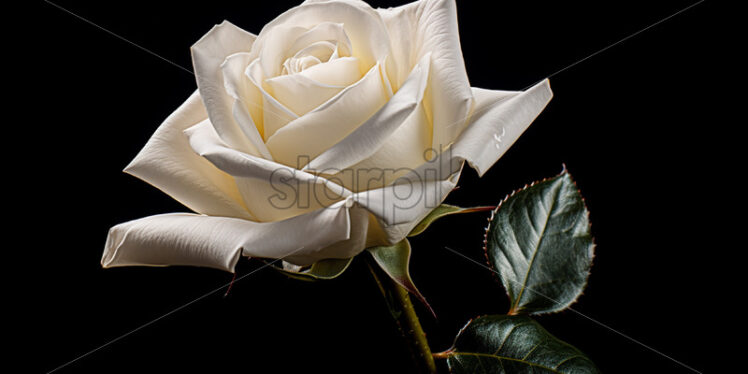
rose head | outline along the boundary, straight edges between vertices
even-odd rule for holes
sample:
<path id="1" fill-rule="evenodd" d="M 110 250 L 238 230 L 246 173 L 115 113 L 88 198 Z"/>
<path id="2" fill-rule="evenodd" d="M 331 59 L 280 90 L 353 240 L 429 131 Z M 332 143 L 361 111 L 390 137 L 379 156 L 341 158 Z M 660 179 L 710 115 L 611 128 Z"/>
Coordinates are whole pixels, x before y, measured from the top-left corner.
<path id="1" fill-rule="evenodd" d="M 191 48 L 198 90 L 164 122 L 125 171 L 157 187 L 199 214 L 163 214 L 124 223 L 110 229 L 102 262 L 103 267 L 135 265 L 197 265 L 232 271 L 240 256 L 272 258 L 303 266 L 325 258 L 350 258 L 370 246 L 396 244 L 454 188 L 465 160 L 482 175 L 514 142 L 552 98 L 547 80 L 524 92 L 499 91 L 471 88 L 465 71 L 458 34 L 454 0 L 423 0 L 392 9 L 374 9 L 360 0 L 307 1 L 272 21 L 256 36 L 227 22 L 217 25 Z"/>

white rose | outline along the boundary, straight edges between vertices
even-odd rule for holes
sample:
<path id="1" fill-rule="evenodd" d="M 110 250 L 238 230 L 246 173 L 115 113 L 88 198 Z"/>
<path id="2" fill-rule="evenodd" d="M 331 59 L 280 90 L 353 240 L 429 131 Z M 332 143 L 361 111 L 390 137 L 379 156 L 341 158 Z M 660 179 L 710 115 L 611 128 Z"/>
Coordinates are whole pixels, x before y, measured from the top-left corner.
<path id="1" fill-rule="evenodd" d="M 198 90 L 167 119 L 125 171 L 154 185 L 199 214 L 174 213 L 143 218 L 118 225 L 110 230 L 102 260 L 103 267 L 135 265 L 197 265 L 232 271 L 240 256 L 278 258 L 302 266 L 326 258 L 349 258 L 374 245 L 393 244 L 403 239 L 410 230 L 454 188 L 465 160 L 482 176 L 533 121 L 552 96 L 547 80 L 524 92 L 494 91 L 470 87 L 463 65 L 454 0 L 424 0 L 391 9 L 374 9 L 362 1 L 340 1 L 308 1 L 273 20 L 256 36 L 226 22 L 216 26 L 191 48 Z"/>

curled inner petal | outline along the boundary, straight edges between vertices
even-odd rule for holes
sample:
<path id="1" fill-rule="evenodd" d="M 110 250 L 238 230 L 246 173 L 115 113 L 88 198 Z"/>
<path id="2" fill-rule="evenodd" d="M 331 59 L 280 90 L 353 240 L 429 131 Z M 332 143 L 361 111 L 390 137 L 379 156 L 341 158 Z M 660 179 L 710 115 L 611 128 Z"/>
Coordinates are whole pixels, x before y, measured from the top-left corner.
<path id="1" fill-rule="evenodd" d="M 267 145 L 275 160 L 283 164 L 303 167 L 306 163 L 299 165 L 299 157 L 314 158 L 337 143 L 361 125 L 389 100 L 378 63 L 364 77 L 354 84 L 347 87 L 329 100 L 306 114 L 292 121 L 268 138 Z"/>
<path id="2" fill-rule="evenodd" d="M 341 55 L 346 56 L 350 56 L 352 48 L 351 42 L 346 33 L 342 23 L 322 22 L 297 38 L 288 50 L 289 53 L 294 54 L 298 51 L 305 49 L 317 42 L 324 41 L 330 42 L 335 41 L 339 46 L 341 50 Z"/>

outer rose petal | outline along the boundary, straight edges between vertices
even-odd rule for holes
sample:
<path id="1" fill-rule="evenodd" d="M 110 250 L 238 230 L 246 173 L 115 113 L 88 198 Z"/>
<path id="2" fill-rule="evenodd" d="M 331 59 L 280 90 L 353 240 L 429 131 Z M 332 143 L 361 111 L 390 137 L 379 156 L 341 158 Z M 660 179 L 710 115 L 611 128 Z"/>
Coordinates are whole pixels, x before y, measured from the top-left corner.
<path id="1" fill-rule="evenodd" d="M 174 112 L 164 121 L 144 147 L 130 164 L 126 167 L 125 171 L 153 185 L 194 211 L 204 214 L 252 219 L 245 207 L 233 178 L 193 152 L 183 131 L 189 127 L 204 120 L 207 115 L 199 95 L 196 91 Z"/>
<path id="2" fill-rule="evenodd" d="M 230 148 L 218 138 L 207 120 L 186 130 L 190 144 L 195 152 L 209 161 L 218 168 L 235 177 L 241 194 L 248 209 L 260 221 L 274 221 L 281 220 L 328 206 L 351 195 L 350 191 L 324 178 L 264 159 L 247 154 Z"/>
<path id="3" fill-rule="evenodd" d="M 191 47 L 194 68 L 198 87 L 207 109 L 208 114 L 220 137 L 232 147 L 251 154 L 260 155 L 259 151 L 245 135 L 235 120 L 233 114 L 234 100 L 226 90 L 221 66 L 227 57 L 236 53 L 249 51 L 255 40 L 255 36 L 239 28 L 227 21 L 214 27 Z"/>
<path id="4" fill-rule="evenodd" d="M 368 211 L 355 203 L 349 210 L 350 220 L 350 231 L 349 238 L 326 247 L 320 250 L 318 255 L 327 258 L 350 258 L 355 256 L 368 246 L 366 245 L 367 235 L 370 225 L 370 215 Z"/>
<path id="5" fill-rule="evenodd" d="M 415 225 L 422 218 L 441 203 L 456 185 L 461 172 L 463 160 L 458 157 L 453 157 L 446 152 L 395 180 L 393 184 L 385 187 L 373 189 L 353 194 L 352 198 L 359 204 L 368 210 L 386 226 L 405 224 Z M 403 237 L 408 233 L 404 232 Z"/>
<path id="6" fill-rule="evenodd" d="M 452 147 L 431 161 L 397 179 L 390 186 L 357 193 L 352 196 L 357 202 L 368 209 L 378 219 L 390 245 L 400 240 L 427 214 L 442 202 L 455 186 L 460 173 L 462 163 L 466 160 L 476 169 L 481 176 L 494 164 L 541 112 L 553 96 L 547 79 L 526 91 L 522 92 L 495 91 L 479 89 L 473 89 L 478 104 L 469 126 L 461 135 Z"/>
<path id="7" fill-rule="evenodd" d="M 473 88 L 477 104 L 469 125 L 456 141 L 452 150 L 453 155 L 465 159 L 481 176 L 498 160 L 529 126 L 544 108 L 553 96 L 548 79 L 523 92 L 497 91 Z"/>
<path id="8" fill-rule="evenodd" d="M 348 188 L 354 191 L 358 191 L 390 185 L 400 177 L 424 163 L 428 158 L 433 157 L 431 150 L 431 127 L 426 114 L 423 103 L 419 103 L 408 118 L 394 131 L 383 145 L 370 157 L 350 167 L 358 175 L 357 185 Z M 381 175 L 381 170 L 392 170 L 393 172 Z M 365 182 L 369 185 L 364 186 L 361 182 Z"/>
<path id="9" fill-rule="evenodd" d="M 456 6 L 454 0 L 422 0 L 392 9 L 377 9 L 388 28 L 392 44 L 392 60 L 388 60 L 388 69 L 394 90 L 404 82 L 410 71 L 411 67 L 427 53 L 432 53 L 432 75 L 427 97 L 427 109 L 432 113 L 433 129 L 432 147 L 438 151 L 448 147 L 465 126 L 473 103 L 472 93 L 465 69 L 460 43 L 457 23 Z"/>
<path id="10" fill-rule="evenodd" d="M 258 223 L 240 219 L 176 213 L 152 216 L 120 224 L 110 229 L 101 263 L 103 267 L 143 265 L 150 266 L 186 265 L 210 267 L 233 272 L 240 255 L 267 258 L 282 258 L 297 265 L 307 265 L 324 258 L 351 257 L 363 250 L 362 240 L 358 238 L 351 242 L 347 241 L 351 236 L 351 201 L 344 201 L 330 207 L 282 221 L 266 223 Z M 332 247 L 335 251 L 322 250 L 342 240 L 345 245 Z"/>

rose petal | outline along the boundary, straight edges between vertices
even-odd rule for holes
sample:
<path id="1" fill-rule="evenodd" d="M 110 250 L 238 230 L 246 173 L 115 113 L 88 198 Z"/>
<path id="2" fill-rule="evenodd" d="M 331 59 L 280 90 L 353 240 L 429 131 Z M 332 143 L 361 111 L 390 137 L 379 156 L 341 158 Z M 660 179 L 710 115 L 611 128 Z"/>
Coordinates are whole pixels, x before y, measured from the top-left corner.
<path id="1" fill-rule="evenodd" d="M 303 156 L 312 159 L 339 142 L 373 115 L 388 101 L 378 63 L 360 80 L 354 84 L 347 87 L 335 96 L 317 108 L 290 122 L 270 136 L 266 143 L 275 160 L 286 165 L 296 165 L 298 156 Z"/>
<path id="2" fill-rule="evenodd" d="M 544 108 L 553 96 L 548 79 L 523 92 L 515 92 L 497 91 L 473 88 L 477 104 L 469 125 L 456 141 L 453 147 L 452 155 L 465 159 L 481 176 L 498 160 L 529 126 Z"/>
<path id="3" fill-rule="evenodd" d="M 357 58 L 347 57 L 342 57 L 326 63 L 322 63 L 311 67 L 298 73 L 289 75 L 282 75 L 265 80 L 273 97 L 295 113 L 301 116 L 316 108 L 333 97 L 345 88 L 360 79 L 359 65 Z"/>
<path id="4" fill-rule="evenodd" d="M 245 74 L 253 85 L 260 91 L 262 96 L 263 120 L 263 136 L 266 141 L 270 137 L 278 130 L 294 119 L 298 118 L 298 115 L 274 98 L 265 88 L 265 77 L 258 59 L 255 59 L 248 67 Z"/>
<path id="5" fill-rule="evenodd" d="M 236 122 L 233 115 L 234 99 L 226 92 L 221 66 L 225 59 L 232 54 L 249 51 L 257 37 L 225 21 L 214 27 L 191 47 L 193 63 L 198 87 L 205 104 L 208 114 L 220 137 L 232 147 L 251 154 L 259 155 L 258 151 Z"/>
<path id="6" fill-rule="evenodd" d="M 290 26 L 280 25 L 276 26 L 268 31 L 263 37 L 263 43 L 262 47 L 259 51 L 260 64 L 265 77 L 269 78 L 274 77 L 280 74 L 282 65 L 285 59 L 289 57 L 287 53 L 296 53 L 288 50 L 296 39 L 309 30 L 305 27 L 294 24 Z"/>
<path id="7" fill-rule="evenodd" d="M 363 7 L 370 8 L 369 4 L 362 0 L 305 0 L 302 4 L 302 5 L 306 4 L 317 3 L 335 1 L 347 2 L 354 5 Z"/>
<path id="8" fill-rule="evenodd" d="M 313 66 L 302 71 L 298 74 L 323 84 L 345 87 L 357 82 L 362 76 L 359 66 L 358 59 L 354 57 L 341 57 L 331 61 Z"/>
<path id="9" fill-rule="evenodd" d="M 373 221 L 369 223 L 369 228 L 366 247 L 385 245 L 392 245 L 404 239 L 410 232 L 424 217 L 441 203 L 454 188 L 459 178 L 464 160 L 459 157 L 454 157 L 450 152 L 446 151 L 434 157 L 429 161 L 401 176 L 392 184 L 382 188 L 368 190 L 354 194 L 351 198 L 371 213 Z"/>
<path id="10" fill-rule="evenodd" d="M 288 53 L 294 54 L 306 47 L 316 42 L 323 41 L 335 41 L 337 42 L 343 56 L 351 56 L 352 44 L 345 31 L 343 23 L 329 22 L 321 22 L 313 27 L 303 34 L 297 37 L 288 50 Z"/>
<path id="11" fill-rule="evenodd" d="M 331 1 L 319 3 L 306 3 L 287 11 L 266 25 L 259 34 L 255 48 L 258 51 L 265 48 L 268 44 L 267 37 L 272 34 L 273 28 L 279 25 L 291 25 L 311 28 L 325 22 L 337 24 L 342 24 L 352 47 L 350 55 L 358 58 L 361 65 L 361 71 L 367 71 L 378 62 L 383 60 L 390 54 L 390 45 L 387 30 L 381 19 L 374 9 L 365 4 L 350 2 Z"/>
<path id="12" fill-rule="evenodd" d="M 398 225 L 406 223 L 415 225 L 422 218 L 441 203 L 456 185 L 462 168 L 462 160 L 445 152 L 395 180 L 393 184 L 381 188 L 373 189 L 353 194 L 352 198 L 359 204 L 367 209 L 386 226 Z M 396 235 L 404 234 L 402 237 L 393 237 L 399 241 L 408 233 L 395 232 Z"/>
<path id="13" fill-rule="evenodd" d="M 238 53 L 227 57 L 221 66 L 226 90 L 234 100 L 232 112 L 234 119 L 247 139 L 250 141 L 261 157 L 272 160 L 272 157 L 267 148 L 262 137 L 263 128 L 262 123 L 263 114 L 262 99 L 262 94 L 244 73 L 251 61 L 248 53 Z"/>
<path id="14" fill-rule="evenodd" d="M 467 160 L 481 175 L 496 162 L 529 125 L 545 106 L 552 96 L 548 81 L 546 80 L 524 92 L 511 92 L 474 89 L 474 94 L 478 103 L 470 125 L 463 133 L 453 146 L 434 159 L 395 180 L 391 186 L 356 193 L 351 197 L 359 204 L 369 210 L 377 219 L 390 244 L 395 243 L 405 237 L 410 230 L 430 211 L 440 204 L 456 184 L 463 160 Z"/>
<path id="15" fill-rule="evenodd" d="M 364 247 L 354 248 L 358 242 L 350 244 L 345 252 L 339 248 L 333 253 L 322 249 L 350 238 L 351 226 L 349 210 L 351 204 L 344 201 L 326 209 L 322 209 L 286 220 L 268 223 L 260 223 L 234 218 L 205 216 L 179 213 L 152 216 L 120 224 L 110 229 L 101 262 L 103 267 L 130 266 L 138 265 L 153 266 L 186 265 L 210 267 L 233 272 L 240 256 L 282 259 L 297 265 L 308 265 L 318 260 L 342 254 L 349 257 L 361 251 Z"/>
<path id="16" fill-rule="evenodd" d="M 275 98 L 295 113 L 301 116 L 312 110 L 328 100 L 337 94 L 345 88 L 344 86 L 326 85 L 300 74 L 295 74 L 291 75 L 283 75 L 268 79 L 264 82 L 270 87 L 270 91 Z"/>
<path id="17" fill-rule="evenodd" d="M 281 75 L 298 73 L 305 69 L 330 60 L 335 53 L 337 47 L 333 43 L 326 41 L 320 41 L 311 44 L 300 50 L 293 56 L 287 59 L 283 63 L 283 67 Z"/>
<path id="18" fill-rule="evenodd" d="M 331 205 L 351 195 L 350 191 L 325 178 L 304 172 L 291 167 L 233 150 L 223 143 L 206 123 L 201 123 L 185 131 L 194 151 L 211 162 L 218 168 L 235 177 L 241 194 L 248 209 L 260 221 L 275 221 L 291 217 Z"/>
<path id="19" fill-rule="evenodd" d="M 388 60 L 393 88 L 397 89 L 405 80 L 412 66 L 427 53 L 432 53 L 432 77 L 429 89 L 427 110 L 433 114 L 433 134 L 432 147 L 438 150 L 443 149 L 452 143 L 465 126 L 473 103 L 472 94 L 464 65 L 459 38 L 455 0 L 423 0 L 392 9 L 377 9 L 388 28 L 393 44 L 392 59 Z"/>
<path id="20" fill-rule="evenodd" d="M 431 157 L 431 127 L 426 115 L 423 104 L 419 103 L 402 125 L 395 130 L 381 147 L 371 156 L 354 165 L 345 168 L 339 175 L 355 175 L 356 177 L 352 184 L 343 184 L 344 187 L 357 192 L 389 185 L 399 178 L 425 162 Z"/>
<path id="21" fill-rule="evenodd" d="M 192 210 L 204 214 L 244 218 L 252 218 L 245 206 L 233 178 L 193 152 L 183 131 L 187 128 L 206 119 L 207 114 L 197 90 L 174 112 L 163 122 L 144 147 L 125 169 L 124 171 L 139 178 L 163 191 Z"/>
<path id="22" fill-rule="evenodd" d="M 417 167 L 425 162 L 422 154 L 430 147 L 431 137 L 430 123 L 424 116 L 422 102 L 425 88 L 428 82 L 430 59 L 427 54 L 416 66 L 405 83 L 384 106 L 358 128 L 342 140 L 313 159 L 304 169 L 333 174 L 330 170 L 340 171 L 370 158 L 377 153 L 376 157 L 352 168 L 353 170 L 372 168 L 382 169 L 387 168 Z M 360 191 L 356 185 L 348 187 Z"/>
<path id="23" fill-rule="evenodd" d="M 370 218 L 370 213 L 365 209 L 354 203 L 349 210 L 350 220 L 350 231 L 349 238 L 326 247 L 321 250 L 319 255 L 324 254 L 325 258 L 350 258 L 360 253 L 363 249 L 367 247 L 367 233 L 369 228 Z"/>

